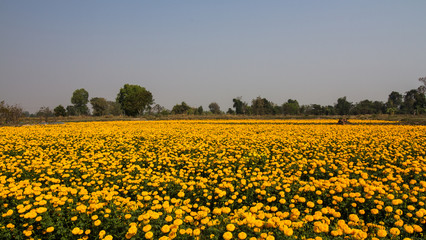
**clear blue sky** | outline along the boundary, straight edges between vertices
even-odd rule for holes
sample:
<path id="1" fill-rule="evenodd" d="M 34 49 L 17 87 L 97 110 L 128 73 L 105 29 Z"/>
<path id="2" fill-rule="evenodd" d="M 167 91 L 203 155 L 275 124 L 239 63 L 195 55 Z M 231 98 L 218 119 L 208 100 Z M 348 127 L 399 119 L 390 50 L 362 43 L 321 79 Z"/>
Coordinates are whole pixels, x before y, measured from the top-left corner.
<path id="1" fill-rule="evenodd" d="M 249 102 L 259 95 L 279 105 L 291 98 L 296 99 L 302 104 L 318 103 L 324 105 L 333 105 L 339 97 L 346 96 L 349 101 L 356 102 L 366 99 L 386 101 L 390 91 L 405 92 L 421 85 L 418 78 L 426 75 L 426 0 L 403 1 L 383 0 L 337 1 L 249 1 L 99 1 L 36 1 L 0 0 L 0 100 L 5 100 L 9 104 L 18 104 L 28 111 L 35 112 L 42 106 L 69 105 L 73 90 L 84 88 L 89 92 L 89 97 L 103 97 L 114 100 L 120 88 L 126 83 L 142 85 L 154 94 L 155 102 L 169 109 L 175 104 L 184 101 L 194 107 L 203 106 L 205 110 L 210 102 L 217 102 L 225 112 L 232 104 L 232 98 L 242 96 L 244 101 Z"/>

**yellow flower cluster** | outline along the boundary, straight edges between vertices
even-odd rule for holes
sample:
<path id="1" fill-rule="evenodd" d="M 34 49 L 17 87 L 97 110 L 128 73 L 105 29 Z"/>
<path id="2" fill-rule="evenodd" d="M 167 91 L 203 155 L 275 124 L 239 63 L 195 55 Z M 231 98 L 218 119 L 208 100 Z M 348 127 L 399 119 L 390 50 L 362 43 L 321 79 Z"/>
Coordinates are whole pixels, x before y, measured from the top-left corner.
<path id="1" fill-rule="evenodd" d="M 9 127 L 0 127 L 0 239 L 166 239 L 248 239 L 252 240 L 295 239 L 423 239 L 426 223 L 426 126 L 399 126 L 391 122 L 354 120 L 352 125 L 335 125 L 336 120 L 223 120 L 189 121 L 138 121 L 71 123 L 60 125 Z"/>

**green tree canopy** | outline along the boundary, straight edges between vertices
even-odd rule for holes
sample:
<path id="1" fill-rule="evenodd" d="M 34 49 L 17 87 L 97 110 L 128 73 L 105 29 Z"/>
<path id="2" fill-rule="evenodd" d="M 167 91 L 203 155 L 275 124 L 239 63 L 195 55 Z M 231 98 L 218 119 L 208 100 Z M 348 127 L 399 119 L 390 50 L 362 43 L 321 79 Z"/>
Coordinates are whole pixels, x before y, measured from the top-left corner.
<path id="1" fill-rule="evenodd" d="M 221 113 L 220 106 L 215 102 L 213 102 L 208 105 L 210 106 L 208 106 L 210 111 L 214 114 L 219 114 Z"/>
<path id="2" fill-rule="evenodd" d="M 337 103 L 336 105 L 335 103 L 335 107 L 337 114 L 342 115 L 347 115 L 349 114 L 352 107 L 352 103 L 347 101 L 346 96 L 344 97 L 338 98 Z"/>
<path id="3" fill-rule="evenodd" d="M 88 97 L 89 99 L 89 94 L 83 87 L 82 89 L 78 89 L 74 91 L 71 99 L 71 103 L 74 105 L 76 114 L 79 115 L 87 115 L 89 114 L 89 110 L 87 106 L 88 101 L 89 102 Z"/>
<path id="4" fill-rule="evenodd" d="M 295 115 L 299 113 L 300 109 L 300 108 L 299 104 L 297 100 L 288 99 L 288 101 L 282 105 L 282 111 L 284 114 L 288 114 Z"/>
<path id="5" fill-rule="evenodd" d="M 188 112 L 191 108 L 191 107 L 184 102 L 180 103 L 182 104 L 176 104 L 172 109 L 172 113 L 177 114 L 183 114 Z"/>
<path id="6" fill-rule="evenodd" d="M 135 116 L 140 115 L 153 104 L 154 100 L 153 99 L 152 93 L 147 90 L 143 87 L 136 85 L 125 84 L 120 90 L 117 96 L 116 101 L 120 104 L 121 108 L 124 112 L 125 115 L 131 116 Z"/>
<path id="7" fill-rule="evenodd" d="M 93 115 L 98 116 L 102 116 L 107 114 L 108 108 L 109 107 L 108 104 L 107 100 L 105 98 L 95 97 L 90 100 L 90 102 L 92 106 L 93 111 Z"/>
<path id="8" fill-rule="evenodd" d="M 246 110 L 247 104 L 248 103 L 243 102 L 241 99 L 241 97 L 238 97 L 233 99 L 233 106 L 235 109 L 236 114 L 244 114 Z"/>
<path id="9" fill-rule="evenodd" d="M 61 116 L 66 116 L 66 110 L 62 105 L 58 105 L 58 106 L 54 108 L 54 115 L 58 117 Z"/>

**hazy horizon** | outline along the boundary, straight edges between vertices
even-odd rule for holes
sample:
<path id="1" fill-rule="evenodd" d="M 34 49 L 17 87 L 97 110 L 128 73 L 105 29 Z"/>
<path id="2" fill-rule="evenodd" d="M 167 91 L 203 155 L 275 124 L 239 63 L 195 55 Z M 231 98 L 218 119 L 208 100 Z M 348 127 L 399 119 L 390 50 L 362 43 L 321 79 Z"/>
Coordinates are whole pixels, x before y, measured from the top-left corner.
<path id="1" fill-rule="evenodd" d="M 18 104 L 26 111 L 33 113 L 43 106 L 53 108 L 60 104 L 64 106 L 71 105 L 70 99 L 74 90 L 84 88 L 89 92 L 89 98 L 98 97 L 114 100 L 120 88 L 126 83 L 140 85 L 152 92 L 155 102 L 169 109 L 183 101 L 193 107 L 203 106 L 206 111 L 210 102 L 217 102 L 223 112 L 232 106 L 232 99 L 239 96 L 248 103 L 259 95 L 279 105 L 293 98 L 301 104 L 333 105 L 339 97 L 346 96 L 349 101 L 358 102 L 364 99 L 386 101 L 389 94 L 393 91 L 404 93 L 421 85 L 417 78 L 426 76 L 426 1 L 240 1 L 20 1 L 2 0 L 0 6 L 0 99 L 11 105 Z"/>

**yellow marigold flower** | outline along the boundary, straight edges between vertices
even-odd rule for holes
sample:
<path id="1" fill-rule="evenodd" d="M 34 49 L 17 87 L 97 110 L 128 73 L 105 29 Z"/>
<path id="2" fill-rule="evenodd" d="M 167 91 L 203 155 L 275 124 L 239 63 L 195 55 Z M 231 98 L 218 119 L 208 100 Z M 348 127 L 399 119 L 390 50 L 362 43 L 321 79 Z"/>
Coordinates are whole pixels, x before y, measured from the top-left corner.
<path id="1" fill-rule="evenodd" d="M 113 236 L 109 235 L 105 236 L 106 237 L 102 239 L 104 240 L 113 240 Z"/>
<path id="2" fill-rule="evenodd" d="M 293 234 L 293 229 L 292 228 L 288 228 L 284 230 L 284 234 L 287 236 L 292 236 Z"/>
<path id="3" fill-rule="evenodd" d="M 412 226 L 408 225 L 404 225 L 404 230 L 408 233 L 412 234 L 414 232 L 414 228 Z"/>
<path id="4" fill-rule="evenodd" d="M 28 237 L 32 235 L 32 231 L 30 230 L 25 230 L 23 231 L 24 235 Z"/>
<path id="5" fill-rule="evenodd" d="M 404 225 L 404 221 L 400 219 L 393 224 L 398 227 L 402 227 Z"/>
<path id="6" fill-rule="evenodd" d="M 383 229 L 379 229 L 377 232 L 377 236 L 381 238 L 383 238 L 387 236 L 387 231 Z"/>
<path id="7" fill-rule="evenodd" d="M 179 226 L 183 224 L 183 220 L 181 219 L 175 219 L 173 222 L 174 225 Z"/>
<path id="8" fill-rule="evenodd" d="M 198 229 L 194 229 L 193 231 L 193 235 L 195 236 L 199 236 L 201 234 L 201 230 L 197 228 Z"/>
<path id="9" fill-rule="evenodd" d="M 413 225 L 414 231 L 415 231 L 419 233 L 421 233 L 423 231 L 422 227 L 416 224 Z"/>
<path id="10" fill-rule="evenodd" d="M 228 240 L 232 239 L 233 235 L 231 232 L 226 232 L 223 234 L 223 238 L 226 240 Z"/>
<path id="11" fill-rule="evenodd" d="M 241 232 L 238 234 L 238 238 L 242 240 L 247 238 L 247 234 L 245 232 Z"/>
<path id="12" fill-rule="evenodd" d="M 359 221 L 359 217 L 355 214 L 350 214 L 349 216 L 349 220 L 354 222 L 358 222 Z"/>
<path id="13" fill-rule="evenodd" d="M 167 233 L 171 230 L 170 229 L 169 225 L 164 225 L 161 229 L 161 230 L 163 233 Z"/>
<path id="14" fill-rule="evenodd" d="M 149 231 L 145 233 L 145 237 L 146 239 L 150 239 L 153 238 L 154 235 L 153 232 Z"/>
<path id="15" fill-rule="evenodd" d="M 306 221 L 311 222 L 314 220 L 314 216 L 310 215 L 306 215 L 305 218 Z"/>
<path id="16" fill-rule="evenodd" d="M 173 217 L 169 215 L 167 217 L 166 215 L 165 221 L 167 222 L 171 222 L 173 219 Z"/>
<path id="17" fill-rule="evenodd" d="M 400 234 L 400 230 L 397 228 L 392 228 L 389 230 L 390 234 L 392 234 L 394 236 L 398 236 Z"/>
<path id="18" fill-rule="evenodd" d="M 37 212 L 32 210 L 31 211 L 25 214 L 24 217 L 24 218 L 28 218 L 32 219 L 37 217 Z"/>
<path id="19" fill-rule="evenodd" d="M 106 234 L 105 230 L 101 230 L 99 233 L 99 238 L 101 238 L 102 239 L 105 235 Z"/>
<path id="20" fill-rule="evenodd" d="M 100 221 L 99 219 L 95 221 L 94 224 L 96 226 L 102 225 L 101 224 L 101 219 Z"/>
<path id="21" fill-rule="evenodd" d="M 235 229 L 235 225 L 233 224 L 227 224 L 226 229 L 230 232 L 234 231 Z"/>
<path id="22" fill-rule="evenodd" d="M 53 232 L 54 231 L 54 227 L 48 227 L 46 230 L 47 233 Z"/>
<path id="23" fill-rule="evenodd" d="M 72 234 L 76 235 L 80 234 L 80 230 L 82 230 L 78 227 L 76 227 L 72 230 Z"/>
<path id="24" fill-rule="evenodd" d="M 141 229 L 145 232 L 147 232 L 151 230 L 152 228 L 152 226 L 148 224 L 149 225 L 146 225 Z"/>

